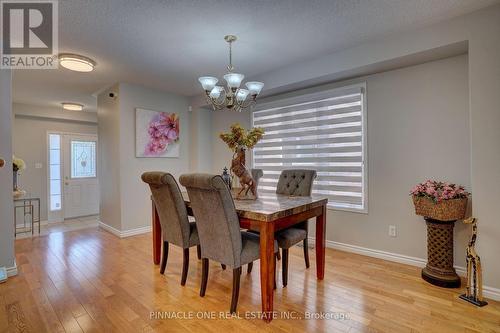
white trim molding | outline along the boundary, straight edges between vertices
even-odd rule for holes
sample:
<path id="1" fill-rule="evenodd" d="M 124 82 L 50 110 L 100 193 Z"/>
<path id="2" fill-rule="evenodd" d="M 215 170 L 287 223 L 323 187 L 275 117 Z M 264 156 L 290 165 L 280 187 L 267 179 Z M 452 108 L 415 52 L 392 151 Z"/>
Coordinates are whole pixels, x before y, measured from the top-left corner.
<path id="1" fill-rule="evenodd" d="M 102 222 L 103 221 L 98 221 L 99 225 L 99 227 L 108 232 L 120 238 L 124 238 L 133 236 L 150 232 L 152 231 L 152 227 L 150 226 L 141 227 L 122 231 L 117 229 Z"/>
<path id="2" fill-rule="evenodd" d="M 14 265 L 6 268 L 7 273 L 7 277 L 12 277 L 17 275 L 18 274 L 18 270 L 16 260 L 14 260 Z"/>
<path id="3" fill-rule="evenodd" d="M 359 246 L 327 240 L 326 241 L 326 247 L 346 252 L 348 252 L 385 260 L 409 265 L 419 267 L 425 267 L 427 260 L 425 259 L 398 254 Z M 487 286 L 483 286 L 483 293 L 484 297 L 494 300 L 500 301 L 500 289 Z M 453 266 L 459 276 L 466 276 L 466 271 L 465 267 L 457 266 Z M 308 237 L 309 244 L 315 245 L 315 237 Z"/>
<path id="4" fill-rule="evenodd" d="M 500 301 L 500 289 L 487 286 L 483 286 L 483 293 L 484 297 L 494 300 Z"/>

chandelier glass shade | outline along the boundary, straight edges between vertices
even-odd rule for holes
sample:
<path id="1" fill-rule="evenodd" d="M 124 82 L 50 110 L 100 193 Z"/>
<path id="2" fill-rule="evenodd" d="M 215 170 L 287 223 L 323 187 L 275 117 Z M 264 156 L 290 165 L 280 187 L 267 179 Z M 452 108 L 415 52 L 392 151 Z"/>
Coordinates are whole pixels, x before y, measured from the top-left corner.
<path id="1" fill-rule="evenodd" d="M 233 35 L 228 35 L 224 37 L 225 41 L 229 43 L 229 65 L 227 66 L 228 72 L 223 77 L 226 82 L 226 88 L 217 84 L 219 81 L 216 77 L 206 76 L 201 77 L 198 79 L 201 84 L 206 96 L 208 103 L 212 106 L 214 110 L 220 110 L 225 108 L 240 111 L 255 104 L 257 97 L 260 93 L 264 85 L 262 82 L 251 81 L 245 83 L 246 89 L 240 87 L 244 78 L 244 74 L 235 73 L 233 72 L 234 68 L 232 64 L 232 43 L 238 38 Z"/>

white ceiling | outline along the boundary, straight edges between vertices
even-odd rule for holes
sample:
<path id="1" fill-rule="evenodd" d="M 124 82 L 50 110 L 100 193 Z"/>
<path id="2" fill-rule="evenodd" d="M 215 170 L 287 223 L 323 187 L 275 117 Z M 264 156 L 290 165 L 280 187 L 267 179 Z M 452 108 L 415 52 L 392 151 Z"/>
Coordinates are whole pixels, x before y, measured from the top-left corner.
<path id="1" fill-rule="evenodd" d="M 250 77 L 279 67 L 322 56 L 353 45 L 399 32 L 423 27 L 497 3 L 497 0 L 245 0 L 170 0 L 59 0 L 60 52 L 78 53 L 95 59 L 98 65 L 92 73 L 75 73 L 62 68 L 55 70 L 18 70 L 14 72 L 14 102 L 58 106 L 64 101 L 82 102 L 88 111 L 96 111 L 96 99 L 92 94 L 116 82 L 135 83 L 191 97 L 202 92 L 196 77 L 208 74 L 220 77 L 224 74 L 227 63 L 227 46 L 223 39 L 224 35 L 231 33 L 239 37 L 233 48 L 233 60 L 236 70 Z"/>

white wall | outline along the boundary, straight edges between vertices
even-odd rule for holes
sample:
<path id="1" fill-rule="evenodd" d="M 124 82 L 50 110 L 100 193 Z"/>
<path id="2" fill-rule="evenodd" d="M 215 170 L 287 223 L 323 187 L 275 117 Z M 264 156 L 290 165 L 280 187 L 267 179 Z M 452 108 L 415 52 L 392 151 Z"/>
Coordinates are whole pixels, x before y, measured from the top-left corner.
<path id="1" fill-rule="evenodd" d="M 110 92 L 119 93 L 119 86 L 115 85 L 108 90 L 100 94 L 97 101 L 98 131 L 98 135 L 99 139 L 98 143 L 99 161 L 98 165 L 100 196 L 100 220 L 116 229 L 121 229 L 121 218 L 120 171 L 120 119 L 119 100 L 108 97 Z"/>
<path id="2" fill-rule="evenodd" d="M 213 123 L 212 110 L 200 108 L 189 112 L 191 123 L 191 129 L 190 162 L 190 170 L 200 172 L 208 173 L 212 172 L 213 155 L 212 150 L 212 142 L 211 138 L 213 131 Z"/>
<path id="3" fill-rule="evenodd" d="M 47 108 L 39 108 L 38 106 L 13 103 L 14 120 L 13 133 L 13 154 L 23 159 L 26 163 L 27 167 L 18 178 L 19 186 L 30 195 L 40 198 L 40 215 L 42 222 L 48 219 L 47 212 L 48 208 L 47 197 L 47 193 L 48 173 L 47 168 L 48 162 L 47 131 L 93 134 L 97 134 L 97 125 L 95 122 L 83 121 L 77 121 L 85 114 L 83 119 L 96 120 L 96 113 L 89 113 L 54 110 Z M 42 168 L 35 170 L 35 163 L 41 163 Z"/>
<path id="4" fill-rule="evenodd" d="M 5 163 L 4 167 L 0 168 L 0 201 L 0 267 L 7 267 L 9 275 L 16 274 L 14 254 L 14 235 L 12 189 L 13 180 L 12 161 L 12 104 L 11 93 L 12 89 L 11 70 L 0 69 L 0 158 L 4 159 Z"/>
<path id="5" fill-rule="evenodd" d="M 149 188 L 140 178 L 142 173 L 148 171 L 161 171 L 170 172 L 177 178 L 183 173 L 188 172 L 190 167 L 190 159 L 191 134 L 190 116 L 188 112 L 188 100 L 184 97 L 135 85 L 119 83 L 118 99 L 113 100 L 108 97 L 108 91 L 101 93 L 98 98 L 98 116 L 101 158 L 101 184 L 101 222 L 121 231 L 127 231 L 151 226 L 151 205 Z M 178 113 L 180 118 L 180 158 L 135 158 L 135 112 L 136 108 Z M 117 92 L 116 86 L 113 91 Z"/>
<path id="6" fill-rule="evenodd" d="M 498 221 L 498 204 L 500 200 L 500 178 L 498 170 L 500 163 L 500 150 L 497 145 L 500 140 L 500 69 L 498 58 L 500 60 L 500 5 L 496 5 L 422 29 L 394 35 L 364 43 L 320 58 L 293 64 L 250 78 L 266 83 L 265 90 L 272 93 L 305 87 L 338 78 L 362 68 L 375 68 L 382 64 L 423 52 L 428 52 L 459 43 L 467 42 L 469 58 L 468 64 L 470 128 L 470 157 L 467 163 L 471 164 L 470 175 L 473 203 L 473 215 L 479 220 L 479 235 L 477 247 L 482 259 L 486 295 L 500 299 L 500 267 L 497 263 L 497 255 L 500 251 L 500 225 Z M 375 249 L 386 247 L 384 241 L 376 242 L 376 236 L 364 246 L 372 244 Z M 344 225 L 339 225 L 333 232 L 343 233 Z M 353 235 L 349 236 L 344 232 L 344 236 L 354 239 Z M 423 254 L 424 249 L 418 251 Z"/>
<path id="7" fill-rule="evenodd" d="M 415 215 L 412 203 L 408 193 L 412 185 L 430 178 L 462 184 L 470 190 L 470 137 L 468 95 L 467 56 L 460 56 L 369 76 L 361 79 L 367 83 L 367 134 L 368 156 L 368 215 L 332 210 L 327 211 L 327 239 L 337 242 L 354 245 L 420 258 L 426 258 L 426 227 L 423 218 Z M 455 264 L 463 267 L 465 263 L 465 250 L 468 231 L 463 224 L 456 224 Z M 397 238 L 388 237 L 388 225 L 397 226 Z"/>
<path id="8" fill-rule="evenodd" d="M 189 119 L 187 98 L 169 93 L 158 91 L 135 85 L 127 84 L 120 84 L 120 159 L 121 163 L 120 186 L 122 205 L 122 231 L 151 225 L 150 217 L 151 211 L 150 191 L 148 186 L 141 181 L 141 174 L 146 171 L 163 171 L 172 173 L 177 180 L 181 173 L 189 171 L 189 153 L 191 129 Z M 180 156 L 176 158 L 135 158 L 135 108 L 178 113 L 180 120 Z"/>
<path id="9" fill-rule="evenodd" d="M 416 216 L 408 193 L 412 186 L 429 178 L 454 182 L 471 189 L 469 104 L 468 95 L 468 55 L 454 57 L 307 89 L 299 90 L 265 99 L 262 102 L 344 86 L 359 82 L 366 82 L 367 89 L 368 200 L 369 212 L 364 214 L 329 209 L 327 215 L 327 240 L 358 246 L 419 258 L 426 258 L 426 227 L 423 218 Z M 465 266 L 464 253 L 469 229 L 457 223 L 455 233 L 455 265 Z M 397 226 L 397 238 L 388 237 L 388 225 Z M 225 157 L 219 146 L 213 160 L 219 160 Z M 251 114 L 246 113 L 248 123 Z"/>
<path id="10" fill-rule="evenodd" d="M 496 289 L 486 288 L 486 293 L 495 292 L 500 300 L 500 268 L 498 257 L 500 250 L 500 234 L 499 211 L 498 207 L 500 202 L 500 151 L 499 147 L 500 139 L 500 19 L 500 6 L 495 6 L 479 12 L 471 16 L 467 26 L 470 30 L 469 45 L 469 79 L 471 138 L 471 179 L 473 195 L 473 215 L 478 218 L 479 239 L 477 247 L 482 260 L 485 285 Z"/>

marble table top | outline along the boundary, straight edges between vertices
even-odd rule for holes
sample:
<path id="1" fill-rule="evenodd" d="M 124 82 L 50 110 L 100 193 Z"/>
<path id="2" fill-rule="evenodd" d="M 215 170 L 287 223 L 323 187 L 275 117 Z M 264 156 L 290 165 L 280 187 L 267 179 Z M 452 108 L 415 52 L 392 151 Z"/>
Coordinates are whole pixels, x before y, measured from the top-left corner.
<path id="1" fill-rule="evenodd" d="M 324 196 L 312 196 L 308 197 L 281 195 L 273 193 L 259 193 L 259 198 L 256 200 L 250 200 L 246 199 L 242 200 L 234 200 L 236 210 L 240 218 L 245 218 L 254 220 L 267 222 L 300 213 L 327 204 L 328 198 Z M 189 196 L 188 198 L 187 192 L 183 192 L 182 195 L 187 206 L 190 207 Z"/>

